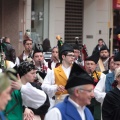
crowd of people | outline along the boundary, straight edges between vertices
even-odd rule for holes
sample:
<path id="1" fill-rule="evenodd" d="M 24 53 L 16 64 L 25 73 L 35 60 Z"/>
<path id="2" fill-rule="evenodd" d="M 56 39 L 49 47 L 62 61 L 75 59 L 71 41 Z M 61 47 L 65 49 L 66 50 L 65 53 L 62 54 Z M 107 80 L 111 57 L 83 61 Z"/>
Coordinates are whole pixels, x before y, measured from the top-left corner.
<path id="1" fill-rule="evenodd" d="M 98 45 L 93 49 L 92 55 L 88 56 L 84 55 L 78 43 L 72 45 L 67 43 L 62 42 L 61 37 L 58 41 L 58 43 L 55 47 L 51 48 L 49 39 L 45 39 L 44 44 L 42 49 L 36 45 L 32 49 L 33 43 L 32 39 L 27 38 L 23 41 L 24 51 L 17 57 L 14 47 L 10 44 L 10 38 L 5 37 L 0 45 L 0 102 L 0 120 L 49 120 L 112 120 L 120 120 L 120 108 L 119 104 L 120 100 L 120 51 L 114 55 L 110 56 L 110 52 L 109 49 L 104 42 L 102 38 L 98 40 Z M 51 57 L 49 61 L 45 59 L 43 52 L 51 52 Z M 47 47 L 44 46 L 47 45 Z"/>

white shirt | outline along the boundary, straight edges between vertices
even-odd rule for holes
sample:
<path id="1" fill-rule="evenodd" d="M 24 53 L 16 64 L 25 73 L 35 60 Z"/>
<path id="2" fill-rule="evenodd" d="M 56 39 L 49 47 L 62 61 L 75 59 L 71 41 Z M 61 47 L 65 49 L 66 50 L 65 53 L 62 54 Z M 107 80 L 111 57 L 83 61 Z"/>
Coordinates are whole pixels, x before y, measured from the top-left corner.
<path id="1" fill-rule="evenodd" d="M 96 86 L 95 87 L 94 91 L 95 97 L 98 102 L 103 103 L 104 98 L 106 94 L 105 90 L 105 86 L 106 76 L 103 72 L 100 77 L 100 79 Z"/>
<path id="2" fill-rule="evenodd" d="M 85 117 L 85 113 L 84 112 L 85 106 L 83 107 L 80 106 L 69 97 L 68 100 L 70 102 L 74 105 L 82 119 L 82 120 L 86 120 Z"/>
<path id="3" fill-rule="evenodd" d="M 40 107 L 40 106 L 44 104 L 47 98 L 47 97 L 44 91 L 40 90 L 35 87 L 33 87 L 30 83 L 26 83 L 28 84 L 22 85 L 21 90 L 21 94 L 23 102 L 23 105 L 29 107 L 36 109 Z"/>
<path id="4" fill-rule="evenodd" d="M 46 115 L 44 120 L 62 120 L 62 116 L 61 113 L 58 108 L 52 108 L 51 111 L 50 109 Z M 83 120 L 87 120 L 85 119 L 85 115 L 84 111 L 85 107 L 82 107 L 80 106 L 76 103 L 70 98 L 68 98 L 68 101 L 72 103 L 74 105 L 82 119 Z"/>
<path id="5" fill-rule="evenodd" d="M 55 83 L 55 79 L 54 70 L 49 70 L 49 73 L 48 71 L 46 76 L 47 77 L 45 77 L 41 87 L 42 87 L 43 90 L 47 93 L 49 97 L 53 97 L 57 91 L 57 85 Z M 71 66 L 68 68 L 66 68 L 62 65 L 63 70 L 65 73 L 68 79 L 70 73 L 71 67 Z"/>
<path id="6" fill-rule="evenodd" d="M 51 64 L 51 69 L 54 69 L 56 65 L 56 64 L 53 60 Z"/>

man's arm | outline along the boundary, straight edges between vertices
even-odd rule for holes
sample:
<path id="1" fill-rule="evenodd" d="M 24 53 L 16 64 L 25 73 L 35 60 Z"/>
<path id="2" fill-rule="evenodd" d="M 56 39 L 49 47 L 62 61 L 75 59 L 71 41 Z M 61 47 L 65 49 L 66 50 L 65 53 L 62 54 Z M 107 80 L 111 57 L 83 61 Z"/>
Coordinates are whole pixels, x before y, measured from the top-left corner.
<path id="1" fill-rule="evenodd" d="M 21 90 L 22 99 L 23 101 L 23 105 L 28 106 L 26 107 L 30 107 L 36 109 L 43 105 L 45 102 L 47 98 L 47 97 L 44 91 L 41 90 L 34 87 L 29 83 L 25 84 L 27 85 L 22 85 Z"/>
<path id="2" fill-rule="evenodd" d="M 54 71 L 52 70 L 50 70 L 47 74 L 43 82 L 41 87 L 42 87 L 43 90 L 47 93 L 49 97 L 53 97 L 55 94 L 57 90 L 57 85 L 55 83 Z"/>
<path id="3" fill-rule="evenodd" d="M 106 75 L 102 73 L 100 77 L 100 79 L 96 86 L 94 90 L 95 98 L 98 102 L 103 103 L 104 98 L 106 94 L 105 91 L 105 87 Z"/>

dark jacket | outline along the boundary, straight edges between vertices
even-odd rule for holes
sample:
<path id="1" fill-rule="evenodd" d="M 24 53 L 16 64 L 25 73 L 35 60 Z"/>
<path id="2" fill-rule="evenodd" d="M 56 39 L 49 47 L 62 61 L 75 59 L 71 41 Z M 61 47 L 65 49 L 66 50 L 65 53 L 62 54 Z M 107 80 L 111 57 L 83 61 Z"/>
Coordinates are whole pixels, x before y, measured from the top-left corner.
<path id="1" fill-rule="evenodd" d="M 120 90 L 117 88 L 113 88 L 115 89 L 107 93 L 104 99 L 104 100 L 102 108 L 102 114 L 103 120 L 120 120 Z"/>
<path id="2" fill-rule="evenodd" d="M 16 54 L 15 50 L 11 44 L 6 42 L 5 41 L 5 46 L 4 50 L 5 52 L 6 60 L 12 61 L 14 64 L 16 59 Z"/>

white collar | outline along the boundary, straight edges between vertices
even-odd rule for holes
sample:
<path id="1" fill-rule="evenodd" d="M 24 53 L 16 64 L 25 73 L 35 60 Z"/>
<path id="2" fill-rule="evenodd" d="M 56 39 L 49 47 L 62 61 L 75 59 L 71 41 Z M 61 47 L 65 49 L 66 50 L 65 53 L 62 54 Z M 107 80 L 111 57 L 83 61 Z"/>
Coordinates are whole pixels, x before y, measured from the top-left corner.
<path id="1" fill-rule="evenodd" d="M 76 108 L 81 110 L 84 111 L 85 107 L 85 106 L 82 107 L 75 102 L 74 102 L 69 96 L 68 101 L 73 104 Z"/>
<path id="2" fill-rule="evenodd" d="M 120 88 L 118 86 L 117 87 L 120 91 Z"/>
<path id="3" fill-rule="evenodd" d="M 71 66 L 70 66 L 67 68 L 62 65 L 62 67 L 65 71 L 65 69 L 68 70 L 66 69 L 71 69 Z"/>

